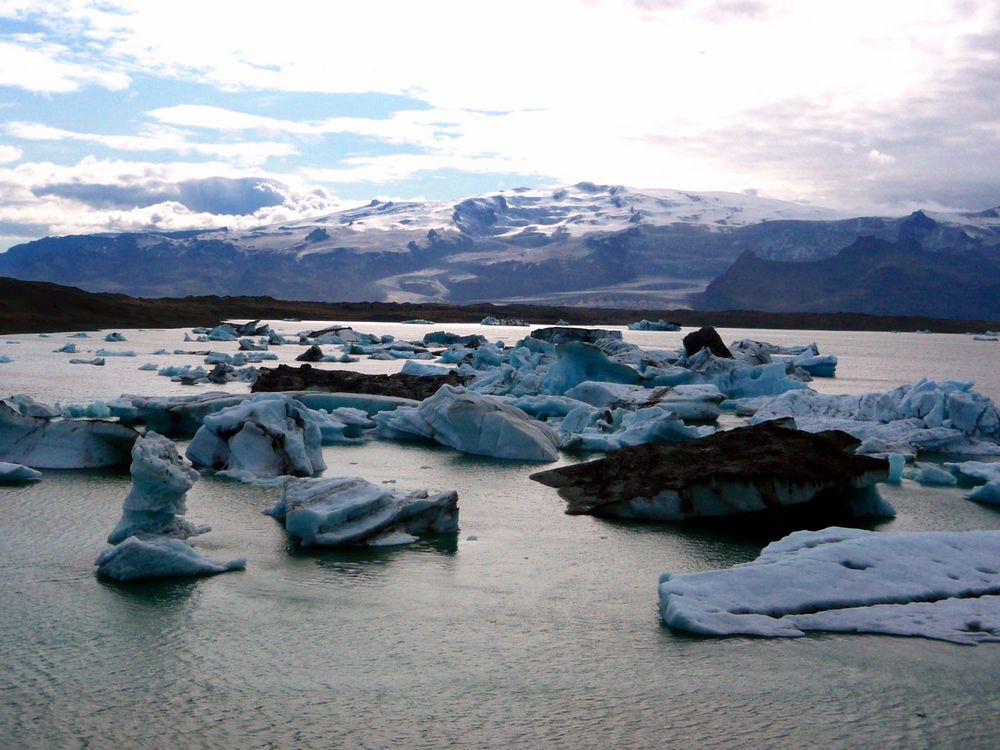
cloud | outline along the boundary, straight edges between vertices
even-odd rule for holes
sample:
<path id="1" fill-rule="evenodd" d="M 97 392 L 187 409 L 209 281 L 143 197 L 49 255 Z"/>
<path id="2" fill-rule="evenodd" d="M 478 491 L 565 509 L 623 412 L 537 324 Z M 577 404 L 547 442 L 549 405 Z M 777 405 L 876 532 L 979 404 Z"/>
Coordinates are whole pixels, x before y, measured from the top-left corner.
<path id="1" fill-rule="evenodd" d="M 868 160 L 876 164 L 883 166 L 887 166 L 896 163 L 896 158 L 892 155 L 883 153 L 876 149 L 871 149 L 867 155 Z"/>
<path id="2" fill-rule="evenodd" d="M 22 150 L 16 146 L 4 145 L 0 144 L 0 164 L 8 163 L 10 162 L 19 160 L 22 156 Z"/>
<path id="3" fill-rule="evenodd" d="M 109 231 L 167 231 L 221 227 L 248 228 L 270 223 L 283 223 L 326 214 L 355 204 L 345 203 L 293 175 L 272 174 L 222 163 L 167 163 L 108 161 L 89 157 L 71 166 L 32 162 L 0 170 L 0 233 L 23 241 L 43 235 L 59 235 Z"/>
<path id="4" fill-rule="evenodd" d="M 68 140 L 95 143 L 114 150 L 151 152 L 160 151 L 172 151 L 184 154 L 198 154 L 216 157 L 246 165 L 260 165 L 273 156 L 286 156 L 298 153 L 294 145 L 287 143 L 246 141 L 231 143 L 208 143 L 186 140 L 181 133 L 167 131 L 150 135 L 108 135 L 74 132 L 37 123 L 13 122 L 7 125 L 7 133 L 16 138 L 33 141 L 51 141 Z"/>
<path id="5" fill-rule="evenodd" d="M 83 85 L 94 85 L 113 90 L 122 90 L 130 84 L 130 78 L 124 71 L 106 68 L 92 62 L 67 59 L 71 54 L 70 50 L 62 45 L 44 42 L 37 37 L 24 35 L 14 35 L 11 41 L 0 41 L 0 86 L 18 87 L 32 92 L 45 93 L 65 93 L 78 90 Z"/>

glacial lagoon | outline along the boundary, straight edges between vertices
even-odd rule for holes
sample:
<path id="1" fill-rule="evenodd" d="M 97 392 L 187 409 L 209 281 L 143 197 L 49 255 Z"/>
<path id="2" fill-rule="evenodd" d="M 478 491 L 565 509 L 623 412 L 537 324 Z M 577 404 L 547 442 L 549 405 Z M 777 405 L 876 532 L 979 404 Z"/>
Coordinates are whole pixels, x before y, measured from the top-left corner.
<path id="1" fill-rule="evenodd" d="M 197 548 L 215 559 L 247 558 L 247 571 L 207 579 L 123 585 L 99 580 L 92 565 L 131 485 L 127 471 L 47 471 L 40 483 L 0 489 L 4 517 L 0 586 L 0 748 L 35 748 L 130 746 L 248 748 L 409 747 L 705 747 L 994 747 L 998 730 L 1000 645 L 968 647 L 922 639 L 863 635 L 813 635 L 798 639 L 704 638 L 673 632 L 660 623 L 656 586 L 659 573 L 704 570 L 752 560 L 775 534 L 570 517 L 555 491 L 527 479 L 539 464 L 491 460 L 417 443 L 374 441 L 325 448 L 326 476 L 355 475 L 401 487 L 458 490 L 461 532 L 406 546 L 339 551 L 297 548 L 276 521 L 260 512 L 273 504 L 277 490 L 205 476 L 188 494 L 188 519 L 214 527 Z M 247 391 L 246 383 L 189 387 L 136 368 L 143 363 L 198 365 L 201 356 L 149 356 L 156 348 L 234 351 L 237 343 L 183 343 L 184 330 L 126 331 L 124 343 L 107 343 L 95 332 L 86 339 L 21 335 L 0 337 L 0 352 L 14 361 L 0 365 L 2 395 L 25 393 L 43 402 L 85 403 L 126 393 L 164 395 L 212 390 Z M 1000 344 L 955 335 L 719 329 L 724 341 L 745 337 L 785 344 L 817 342 L 821 352 L 839 355 L 838 378 L 813 380 L 811 386 L 827 394 L 883 391 L 925 377 L 973 379 L 981 392 L 1000 402 Z M 1000 510 L 966 501 L 962 489 L 922 487 L 907 480 L 881 491 L 897 508 L 898 517 L 874 527 L 885 531 L 1000 529 Z M 358 330 L 410 339 L 441 329 L 515 342 L 531 329 L 448 324 L 433 327 L 347 321 Z M 105 367 L 68 364 L 69 355 L 51 353 L 69 340 L 83 349 L 134 349 L 136 357 L 107 358 Z M 624 331 L 625 340 L 650 348 L 676 348 L 685 333 Z M 364 360 L 345 366 L 368 372 L 396 372 L 402 362 Z M 282 333 L 322 327 L 323 321 L 271 322 Z M 293 345 L 271 349 L 287 363 L 303 350 Z M 584 458 L 565 454 L 556 466 Z"/>

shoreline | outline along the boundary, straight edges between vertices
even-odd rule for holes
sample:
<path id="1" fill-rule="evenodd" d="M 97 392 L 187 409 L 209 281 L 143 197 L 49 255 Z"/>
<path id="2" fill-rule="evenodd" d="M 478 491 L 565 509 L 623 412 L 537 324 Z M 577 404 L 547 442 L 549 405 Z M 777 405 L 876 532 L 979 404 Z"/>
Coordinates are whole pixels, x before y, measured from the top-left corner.
<path id="1" fill-rule="evenodd" d="M 177 328 L 215 325 L 224 320 L 298 318 L 308 320 L 398 322 L 423 317 L 437 324 L 478 323 L 488 315 L 529 320 L 533 326 L 553 325 L 562 318 L 574 326 L 623 325 L 643 319 L 673 321 L 685 327 L 713 326 L 726 328 L 913 332 L 921 329 L 936 333 L 978 333 L 1000 329 L 1000 321 L 955 320 L 915 316 L 879 316 L 856 313 L 776 313 L 756 311 L 719 311 L 632 309 L 479 303 L 443 304 L 374 302 L 319 302 L 280 300 L 264 296 L 230 297 L 209 296 L 166 298 L 138 298 L 122 294 L 86 292 L 75 287 L 0 277 L 0 334 L 36 333 L 114 328 Z"/>

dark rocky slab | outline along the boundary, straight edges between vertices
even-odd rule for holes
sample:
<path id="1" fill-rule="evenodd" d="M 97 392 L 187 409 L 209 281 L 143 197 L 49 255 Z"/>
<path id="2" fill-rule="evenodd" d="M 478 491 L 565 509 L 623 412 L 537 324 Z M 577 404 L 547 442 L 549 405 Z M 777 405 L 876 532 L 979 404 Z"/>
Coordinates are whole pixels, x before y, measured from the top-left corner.
<path id="1" fill-rule="evenodd" d="M 829 505 L 855 505 L 856 515 L 891 516 L 891 507 L 879 498 L 872 485 L 888 478 L 888 461 L 852 453 L 861 442 L 841 431 L 809 433 L 791 428 L 788 422 L 771 422 L 734 429 L 682 444 L 654 444 L 625 448 L 602 459 L 531 474 L 531 479 L 557 489 L 568 504 L 567 513 L 667 520 L 737 516 L 781 509 L 814 501 Z"/>
<path id="2" fill-rule="evenodd" d="M 422 400 L 434 394 L 444 384 L 456 386 L 464 385 L 466 379 L 451 371 L 445 376 L 434 376 L 420 377 L 398 373 L 389 375 L 381 374 L 369 374 L 348 370 L 315 368 L 308 364 L 297 367 L 282 364 L 275 368 L 261 368 L 258 380 L 252 385 L 252 392 L 268 392 L 318 390 L 331 392 L 381 395 Z"/>

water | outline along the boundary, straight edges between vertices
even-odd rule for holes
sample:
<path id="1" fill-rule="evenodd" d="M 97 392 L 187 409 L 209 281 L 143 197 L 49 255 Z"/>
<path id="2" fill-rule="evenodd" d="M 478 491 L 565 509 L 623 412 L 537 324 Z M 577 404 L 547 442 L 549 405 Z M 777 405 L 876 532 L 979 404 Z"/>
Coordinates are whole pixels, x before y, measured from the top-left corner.
<path id="1" fill-rule="evenodd" d="M 97 580 L 92 565 L 119 513 L 130 482 L 126 472 L 50 472 L 36 485 L 0 489 L 4 538 L 0 552 L 0 748 L 274 748 L 689 747 L 708 748 L 805 747 L 995 748 L 1000 704 L 1000 648 L 874 636 L 820 635 L 793 640 L 709 639 L 674 633 L 659 623 L 655 583 L 660 572 L 698 570 L 751 560 L 769 538 L 703 528 L 641 524 L 566 516 L 556 492 L 526 479 L 538 465 L 492 461 L 414 444 L 375 442 L 325 449 L 329 475 L 357 474 L 376 482 L 395 478 L 399 487 L 459 490 L 462 532 L 405 547 L 343 552 L 294 550 L 279 524 L 259 512 L 273 502 L 277 491 L 204 477 L 189 494 L 189 518 L 214 526 L 198 547 L 215 558 L 247 557 L 248 571 L 194 581 L 122 585 Z M 983 392 L 1000 397 L 996 344 L 955 336 L 723 330 L 726 341 L 742 335 L 784 343 L 811 341 L 841 356 L 841 378 L 815 383 L 831 393 L 883 389 L 927 375 L 976 377 Z M 17 361 L 0 367 L 0 391 L 78 402 L 121 392 L 186 393 L 193 390 L 135 368 L 144 361 L 200 361 L 176 356 L 111 360 L 104 369 L 64 364 L 68 356 L 50 354 L 66 337 L 15 336 L 22 344 L 0 347 Z M 928 489 L 907 482 L 884 491 L 900 515 L 879 530 L 1000 528 L 1000 512 L 968 502 L 958 490 Z M 180 331 L 127 331 L 128 343 L 106 346 L 144 352 L 185 347 Z M 428 328 L 359 322 L 358 329 L 417 338 Z M 681 334 L 630 332 L 627 337 L 646 346 L 676 346 Z M 449 330 L 486 333 L 512 342 L 525 330 L 448 325 Z M 358 369 L 391 372 L 398 363 L 361 360 Z M 287 332 L 311 327 L 308 323 L 278 323 Z M 276 349 L 287 361 L 302 349 Z"/>

